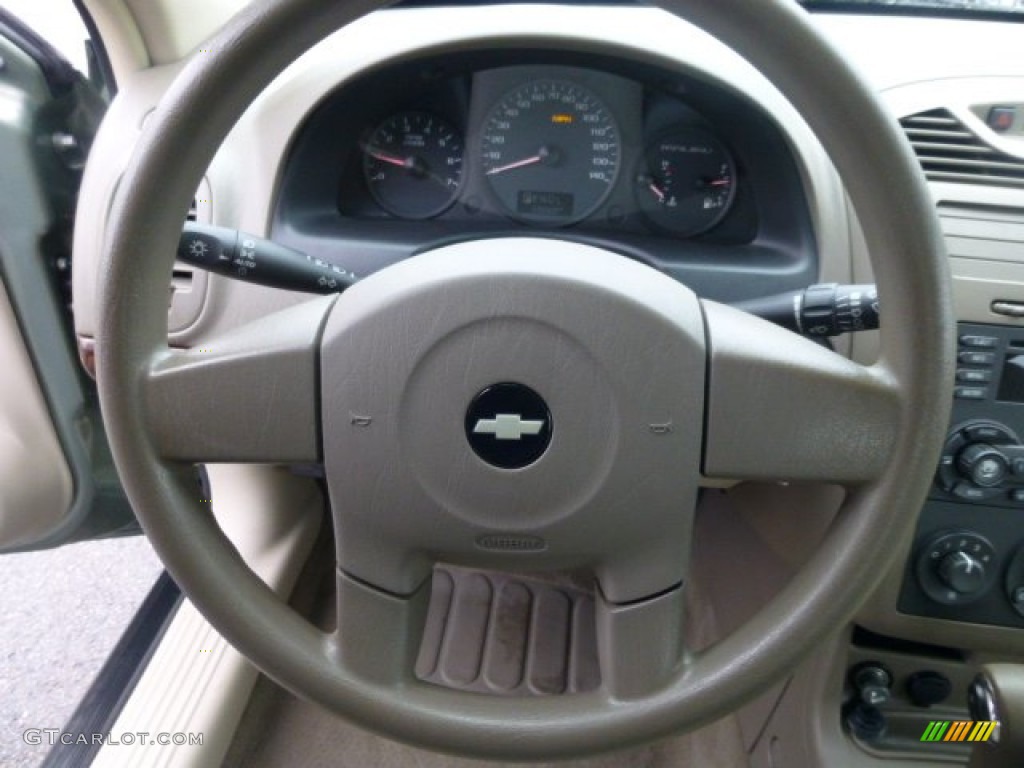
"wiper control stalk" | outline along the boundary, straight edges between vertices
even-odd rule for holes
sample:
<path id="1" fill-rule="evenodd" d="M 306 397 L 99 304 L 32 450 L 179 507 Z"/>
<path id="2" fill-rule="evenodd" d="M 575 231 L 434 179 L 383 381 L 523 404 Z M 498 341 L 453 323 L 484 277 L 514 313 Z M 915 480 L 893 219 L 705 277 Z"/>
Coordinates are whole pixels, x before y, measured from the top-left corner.
<path id="1" fill-rule="evenodd" d="M 879 325 L 879 300 L 876 286 L 868 284 L 854 285 L 844 285 L 836 283 L 815 284 L 805 289 L 741 302 L 733 306 L 803 335 L 816 338 L 833 337 L 848 333 L 878 329 Z"/>
<path id="2" fill-rule="evenodd" d="M 337 266 L 285 246 L 232 229 L 189 223 L 185 225 L 177 250 L 177 260 L 203 269 L 247 282 L 273 287 L 312 293 L 326 294 L 341 292 L 359 280 L 355 274 Z"/>

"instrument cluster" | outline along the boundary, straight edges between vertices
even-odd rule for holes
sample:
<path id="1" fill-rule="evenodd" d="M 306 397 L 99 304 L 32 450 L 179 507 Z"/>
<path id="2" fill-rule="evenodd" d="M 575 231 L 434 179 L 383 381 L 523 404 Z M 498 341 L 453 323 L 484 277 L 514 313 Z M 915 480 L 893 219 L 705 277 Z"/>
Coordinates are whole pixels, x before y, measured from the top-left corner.
<path id="1" fill-rule="evenodd" d="M 364 127 L 358 145 L 361 162 L 347 167 L 348 174 L 358 167 L 360 180 L 344 179 L 342 187 L 350 197 L 339 202 L 343 212 L 402 220 L 504 218 L 513 225 L 537 228 L 558 228 L 587 223 L 605 227 L 642 228 L 677 237 L 692 237 L 708 232 L 729 216 L 739 183 L 737 161 L 730 147 L 701 115 L 679 100 L 662 99 L 662 104 L 634 80 L 576 67 L 503 67 L 475 73 L 469 81 L 468 104 L 453 113 L 441 103 L 400 105 Z M 357 199 L 362 190 L 372 203 Z"/>
<path id="2" fill-rule="evenodd" d="M 817 276 L 817 245 L 802 173 L 789 139 L 771 113 L 739 91 L 706 75 L 675 70 L 609 53 L 499 48 L 431 53 L 388 64 L 341 83 L 303 121 L 284 159 L 270 232 L 275 241 L 364 275 L 454 241 L 524 235 L 571 240 L 610 250 L 647 263 L 709 297 L 733 302 L 807 286 Z"/>

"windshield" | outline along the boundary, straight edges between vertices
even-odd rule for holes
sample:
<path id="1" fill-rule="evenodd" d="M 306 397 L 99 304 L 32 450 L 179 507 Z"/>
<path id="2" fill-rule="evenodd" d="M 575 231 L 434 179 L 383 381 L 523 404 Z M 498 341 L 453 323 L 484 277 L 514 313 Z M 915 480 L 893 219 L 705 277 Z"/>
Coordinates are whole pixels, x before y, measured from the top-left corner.
<path id="1" fill-rule="evenodd" d="M 923 12 L 933 11 L 938 12 L 947 11 L 989 13 L 1014 13 L 1024 15 L 1024 0 L 800 0 L 803 5 L 820 9 L 835 8 L 864 8 L 896 10 L 915 10 Z"/>

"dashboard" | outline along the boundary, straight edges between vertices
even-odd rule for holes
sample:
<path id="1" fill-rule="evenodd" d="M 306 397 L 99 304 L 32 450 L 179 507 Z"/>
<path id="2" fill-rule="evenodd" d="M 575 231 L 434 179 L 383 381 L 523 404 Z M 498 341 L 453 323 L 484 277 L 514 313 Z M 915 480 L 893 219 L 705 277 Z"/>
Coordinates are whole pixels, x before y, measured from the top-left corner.
<path id="1" fill-rule="evenodd" d="M 798 168 L 781 130 L 769 116 L 741 96 L 706 81 L 616 57 L 521 49 L 431 56 L 380 69 L 336 90 L 309 116 L 289 154 L 274 217 L 273 238 L 328 261 L 345 251 L 347 268 L 363 275 L 436 245 L 485 236 L 550 235 L 598 245 L 655 265 L 712 298 L 733 301 L 807 285 L 817 272 L 816 242 Z M 736 273 L 754 275 L 758 280 L 735 281 Z"/>

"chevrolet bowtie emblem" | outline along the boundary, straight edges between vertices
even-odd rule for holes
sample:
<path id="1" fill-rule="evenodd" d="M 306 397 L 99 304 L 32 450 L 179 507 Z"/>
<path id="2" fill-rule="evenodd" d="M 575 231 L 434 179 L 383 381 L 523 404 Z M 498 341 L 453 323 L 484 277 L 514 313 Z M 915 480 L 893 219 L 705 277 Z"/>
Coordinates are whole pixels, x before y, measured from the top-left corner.
<path id="1" fill-rule="evenodd" d="M 477 434 L 491 434 L 498 440 L 520 440 L 525 435 L 536 435 L 540 433 L 546 423 L 542 420 L 525 420 L 518 414 L 499 414 L 493 419 L 479 419 L 474 427 L 473 432 Z"/>
<path id="2" fill-rule="evenodd" d="M 463 427 L 470 447 L 479 458 L 490 465 L 503 469 L 522 469 L 539 460 L 546 452 L 551 442 L 554 424 L 551 412 L 542 397 L 527 386 L 513 382 L 500 382 L 492 385 L 479 392 L 469 404 L 463 422 Z"/>

